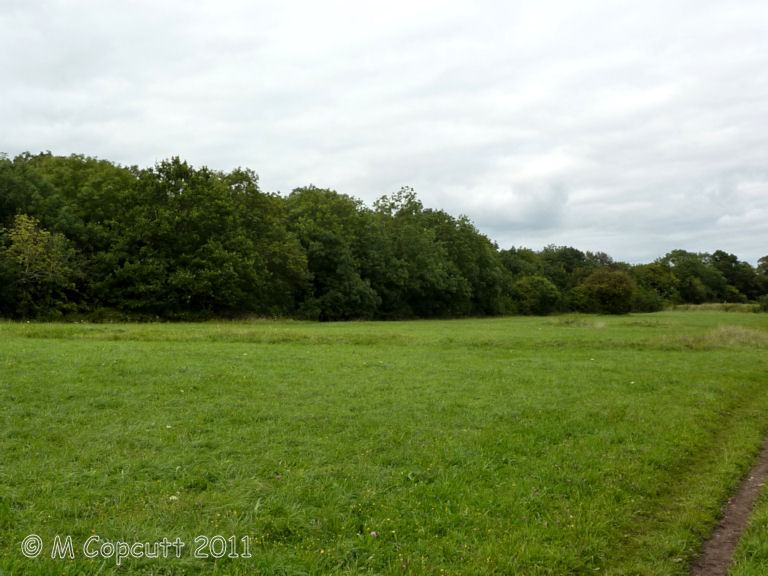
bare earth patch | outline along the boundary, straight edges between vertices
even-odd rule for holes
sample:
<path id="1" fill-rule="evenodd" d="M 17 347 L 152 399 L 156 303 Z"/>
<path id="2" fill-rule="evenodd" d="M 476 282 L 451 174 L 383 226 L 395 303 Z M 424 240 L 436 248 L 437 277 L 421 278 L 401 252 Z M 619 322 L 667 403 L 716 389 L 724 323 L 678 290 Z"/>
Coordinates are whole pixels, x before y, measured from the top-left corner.
<path id="1" fill-rule="evenodd" d="M 768 440 L 766 440 L 757 462 L 743 481 L 737 493 L 728 503 L 723 518 L 705 545 L 702 555 L 691 571 L 692 576 L 725 576 L 732 562 L 733 553 L 738 543 L 739 537 L 746 527 L 751 512 L 762 487 L 768 477 Z"/>

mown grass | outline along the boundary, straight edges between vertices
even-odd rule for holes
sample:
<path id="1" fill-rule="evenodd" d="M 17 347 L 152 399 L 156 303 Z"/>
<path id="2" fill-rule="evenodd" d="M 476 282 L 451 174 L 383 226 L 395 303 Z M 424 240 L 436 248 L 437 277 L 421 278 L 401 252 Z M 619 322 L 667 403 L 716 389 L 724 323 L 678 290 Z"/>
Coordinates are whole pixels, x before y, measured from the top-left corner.
<path id="1" fill-rule="evenodd" d="M 725 501 L 749 467 L 768 428 L 768 354 L 768 315 L 680 311 L 622 317 L 573 316 L 476 320 L 325 324 L 289 322 L 117 325 L 5 323 L 0 326 L 0 573 L 59 574 L 685 574 Z M 92 534 L 110 542 L 153 542 L 179 537 L 186 545 L 180 558 L 147 559 L 84 558 L 82 546 Z M 252 557 L 194 558 L 195 536 L 218 536 L 239 554 L 247 537 Z M 55 536 L 73 538 L 75 559 L 50 558 Z M 34 532 L 44 542 L 41 556 L 30 560 L 20 553 L 23 539 Z"/>

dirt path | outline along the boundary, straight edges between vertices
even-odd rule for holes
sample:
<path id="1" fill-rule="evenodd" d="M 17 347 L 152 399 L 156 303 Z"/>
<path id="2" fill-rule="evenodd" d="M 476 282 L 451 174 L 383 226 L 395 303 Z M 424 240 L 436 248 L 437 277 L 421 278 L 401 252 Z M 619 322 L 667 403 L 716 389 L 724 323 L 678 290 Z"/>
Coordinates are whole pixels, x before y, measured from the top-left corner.
<path id="1" fill-rule="evenodd" d="M 723 518 L 704 547 L 703 553 L 691 572 L 692 576 L 726 576 L 732 561 L 733 554 L 741 534 L 745 528 L 761 488 L 768 478 L 768 440 L 766 440 L 757 462 L 743 481 L 737 493 L 728 503 Z"/>

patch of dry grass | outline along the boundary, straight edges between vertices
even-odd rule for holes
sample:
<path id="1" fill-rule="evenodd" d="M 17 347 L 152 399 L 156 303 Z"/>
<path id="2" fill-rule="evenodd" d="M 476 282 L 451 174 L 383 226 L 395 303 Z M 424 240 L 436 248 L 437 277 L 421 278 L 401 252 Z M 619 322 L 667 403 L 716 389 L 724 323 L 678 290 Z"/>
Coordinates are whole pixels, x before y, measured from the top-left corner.
<path id="1" fill-rule="evenodd" d="M 679 335 L 664 337 L 659 341 L 663 348 L 678 349 L 691 349 L 706 350 L 740 348 L 746 348 L 763 349 L 768 348 L 768 331 L 733 325 L 724 325 L 699 333 L 688 335 Z"/>

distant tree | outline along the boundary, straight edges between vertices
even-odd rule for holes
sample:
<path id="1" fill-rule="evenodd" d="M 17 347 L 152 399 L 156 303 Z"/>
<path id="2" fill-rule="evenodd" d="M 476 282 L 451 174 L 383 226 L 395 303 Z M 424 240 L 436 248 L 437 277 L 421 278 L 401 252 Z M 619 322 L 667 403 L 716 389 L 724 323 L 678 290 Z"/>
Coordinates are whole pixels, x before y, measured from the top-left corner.
<path id="1" fill-rule="evenodd" d="M 757 273 L 761 276 L 768 277 L 768 255 L 761 257 L 758 261 Z"/>
<path id="2" fill-rule="evenodd" d="M 589 263 L 585 254 L 579 250 L 571 247 L 549 245 L 542 250 L 539 255 L 541 263 L 541 273 L 557 286 L 559 290 L 563 293 L 578 285 L 589 273 L 592 267 Z"/>
<path id="3" fill-rule="evenodd" d="M 630 274 L 622 270 L 611 270 L 603 268 L 595 271 L 589 275 L 579 287 L 585 296 L 589 311 L 613 314 L 624 314 L 631 311 L 633 294 L 635 290 L 635 284 Z"/>
<path id="4" fill-rule="evenodd" d="M 12 278 L 11 284 L 16 302 L 16 312 L 23 317 L 34 317 L 55 315 L 68 304 L 68 294 L 74 287 L 74 278 L 76 271 L 75 252 L 64 235 L 45 230 L 35 218 L 22 214 L 15 217 L 13 226 L 8 233 L 9 245 L 3 250 L 4 272 L 7 278 Z"/>
<path id="5" fill-rule="evenodd" d="M 734 301 L 755 300 L 761 293 L 758 276 L 756 271 L 748 262 L 741 262 L 735 255 L 719 250 L 713 253 L 710 259 L 712 266 L 718 270 L 725 278 L 732 290 L 728 290 L 730 297 L 727 301 Z"/>
<path id="6" fill-rule="evenodd" d="M 502 264 L 509 273 L 513 279 L 519 279 L 525 276 L 535 275 L 541 273 L 542 267 L 542 261 L 539 254 L 533 250 L 521 247 L 517 248 L 513 247 L 506 250 L 501 250 L 499 253 Z"/>
<path id="7" fill-rule="evenodd" d="M 124 310 L 134 314 L 184 318 L 245 313 L 286 314 L 293 312 L 296 297 L 307 277 L 305 257 L 300 245 L 285 229 L 282 199 L 259 192 L 255 174 L 240 170 L 227 174 L 204 168 L 196 169 L 177 157 L 135 174 L 132 186 L 123 193 L 123 213 L 111 225 L 110 246 L 96 258 L 101 272 L 94 291 L 98 305 Z"/>
<path id="8" fill-rule="evenodd" d="M 517 313 L 525 315 L 545 315 L 557 311 L 562 296 L 556 286 L 545 277 L 535 276 L 526 276 L 516 281 L 513 286 L 512 291 L 512 297 L 514 309 Z"/>
<path id="9" fill-rule="evenodd" d="M 229 188 L 234 214 L 233 223 L 241 236 L 245 236 L 253 247 L 254 265 L 258 266 L 258 279 L 253 297 L 256 311 L 273 315 L 289 315 L 295 312 L 298 301 L 304 296 L 310 285 L 310 277 L 306 253 L 296 236 L 289 231 L 287 221 L 287 209 L 285 200 L 276 194 L 262 192 L 259 188 L 257 175 L 252 170 L 238 169 L 224 176 L 225 185 Z"/>
<path id="10" fill-rule="evenodd" d="M 14 170 L 13 162 L 4 156 L 0 160 L 0 228 L 11 226 L 18 207 L 16 199 L 15 188 L 19 185 Z"/>
<path id="11" fill-rule="evenodd" d="M 361 262 L 366 256 L 366 246 L 360 241 L 369 222 L 365 210 L 360 201 L 334 191 L 311 186 L 296 189 L 285 199 L 287 226 L 296 237 L 306 253 L 307 264 L 311 279 L 308 290 L 299 303 L 299 314 L 306 318 L 325 320 L 340 320 L 352 318 L 372 318 L 376 313 L 381 298 L 371 285 L 370 280 L 361 276 Z"/>
<path id="12" fill-rule="evenodd" d="M 382 229 L 386 243 L 386 273 L 376 285 L 382 296 L 381 310 L 384 317 L 398 318 L 411 317 L 429 317 L 467 314 L 466 307 L 471 300 L 471 286 L 449 254 L 449 246 L 439 236 L 439 226 L 434 225 L 439 219 L 427 213 L 411 188 L 406 187 L 389 196 L 382 197 L 374 203 L 374 213 L 377 224 Z"/>
<path id="13" fill-rule="evenodd" d="M 667 302 L 659 293 L 655 291 L 642 286 L 637 286 L 632 295 L 631 304 L 631 312 L 645 312 L 643 313 L 655 312 L 663 310 Z"/>
<path id="14" fill-rule="evenodd" d="M 768 302 L 765 297 L 768 297 L 768 255 L 762 257 L 758 260 L 758 264 L 756 271 L 758 290 L 761 295 L 760 302 Z"/>
<path id="15" fill-rule="evenodd" d="M 664 260 L 657 260 L 651 263 L 635 265 L 631 268 L 631 272 L 636 281 L 639 290 L 648 294 L 652 292 L 656 294 L 663 301 L 673 302 L 679 300 L 679 295 L 678 291 L 679 281 L 673 272 L 670 263 Z"/>
<path id="16" fill-rule="evenodd" d="M 760 259 L 757 269 L 722 250 L 702 255 L 676 249 L 653 263 L 629 266 L 602 252 L 582 252 L 572 247 L 550 245 L 538 252 L 523 247 L 501 250 L 464 216 L 455 217 L 442 210 L 425 208 L 410 187 L 378 199 L 370 209 L 353 197 L 312 186 L 297 189 L 287 197 L 261 192 L 255 172 L 239 168 L 228 173 L 192 166 L 179 158 L 161 161 L 151 168 L 126 167 L 82 155 L 60 156 L 23 153 L 12 159 L 0 153 L 0 315 L 50 316 L 71 311 L 149 317 L 189 318 L 235 314 L 292 315 L 320 319 L 432 317 L 501 314 L 510 311 L 529 314 L 565 310 L 625 310 L 627 304 L 618 305 L 616 293 L 628 293 L 625 273 L 636 285 L 628 301 L 633 310 L 658 310 L 667 302 L 752 301 L 768 295 L 768 256 Z"/>
<path id="17" fill-rule="evenodd" d="M 471 315 L 495 315 L 505 312 L 506 306 L 504 295 L 507 288 L 508 275 L 502 265 L 497 246 L 478 231 L 466 216 L 455 218 L 441 210 L 426 209 L 423 214 L 425 226 L 435 231 L 436 241 L 444 248 L 447 259 L 457 271 L 457 290 L 451 294 L 451 313 Z"/>
<path id="18" fill-rule="evenodd" d="M 682 302 L 697 304 L 709 301 L 723 301 L 726 296 L 727 281 L 721 272 L 709 262 L 710 258 L 708 254 L 697 254 L 681 250 L 674 250 L 666 255 L 661 261 L 670 267 L 672 273 L 677 280 L 679 298 Z"/>
<path id="19" fill-rule="evenodd" d="M 584 257 L 586 268 L 590 269 L 603 268 L 613 268 L 621 266 L 615 262 L 613 258 L 604 252 L 593 252 L 587 251 Z"/>

